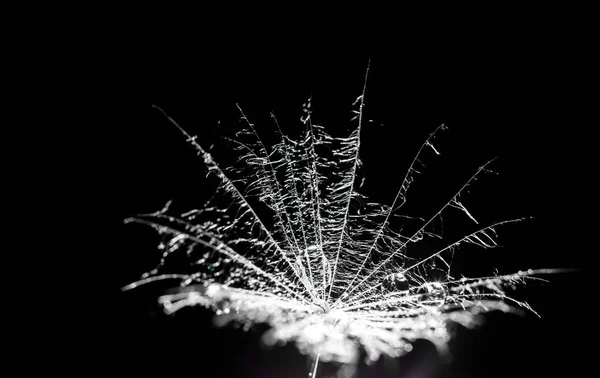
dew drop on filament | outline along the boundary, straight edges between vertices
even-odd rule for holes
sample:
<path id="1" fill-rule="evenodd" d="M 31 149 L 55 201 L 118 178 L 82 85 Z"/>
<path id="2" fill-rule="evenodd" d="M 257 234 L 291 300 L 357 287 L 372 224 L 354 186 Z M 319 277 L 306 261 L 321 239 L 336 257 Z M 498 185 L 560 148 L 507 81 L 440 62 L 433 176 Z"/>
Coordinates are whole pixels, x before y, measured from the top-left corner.
<path id="1" fill-rule="evenodd" d="M 393 273 L 388 275 L 384 278 L 381 286 L 382 288 L 382 292 L 386 293 L 395 292 L 404 292 L 409 290 L 409 286 L 408 281 L 403 273 Z"/>

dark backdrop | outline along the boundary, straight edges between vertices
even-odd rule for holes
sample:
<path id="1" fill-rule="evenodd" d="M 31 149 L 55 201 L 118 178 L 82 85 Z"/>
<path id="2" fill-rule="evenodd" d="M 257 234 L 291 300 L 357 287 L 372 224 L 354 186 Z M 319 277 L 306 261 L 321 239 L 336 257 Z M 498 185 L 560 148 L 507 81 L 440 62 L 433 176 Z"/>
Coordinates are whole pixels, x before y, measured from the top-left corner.
<path id="1" fill-rule="evenodd" d="M 146 373 L 192 374 L 209 377 L 306 377 L 309 365 L 292 345 L 265 351 L 259 344 L 261 328 L 248 332 L 211 327 L 211 314 L 201 309 L 188 309 L 173 317 L 163 316 L 156 306 L 154 298 L 169 286 L 157 285 L 122 294 L 118 288 L 132 281 L 158 261 L 157 238 L 153 231 L 138 225 L 122 225 L 124 217 L 157 210 L 172 198 L 182 210 L 196 205 L 212 189 L 205 186 L 202 162 L 183 138 L 151 105 L 159 105 L 207 147 L 215 143 L 215 151 L 228 151 L 220 137 L 239 129 L 237 102 L 265 133 L 269 133 L 268 112 L 275 111 L 288 131 L 297 126 L 303 103 L 312 95 L 315 120 L 342 133 L 348 126 L 350 104 L 360 93 L 369 57 L 371 62 L 365 109 L 372 122 L 365 126 L 361 156 L 364 162 L 365 190 L 373 199 L 389 202 L 409 160 L 426 135 L 443 122 L 450 127 L 441 137 L 442 157 L 430 161 L 436 175 L 427 176 L 410 199 L 427 214 L 479 166 L 492 157 L 499 157 L 492 167 L 499 175 L 486 177 L 466 196 L 470 209 L 489 221 L 530 215 L 534 219 L 500 230 L 501 249 L 479 252 L 476 259 L 463 258 L 464 268 L 490 274 L 496 267 L 502 274 L 529 268 L 579 268 L 579 273 L 549 276 L 550 283 L 519 289 L 514 296 L 528 301 L 543 317 L 490 314 L 484 327 L 478 330 L 459 330 L 451 345 L 453 362 L 441 363 L 431 345 L 420 342 L 407 357 L 394 361 L 382 360 L 370 368 L 361 364 L 358 377 L 404 376 L 422 377 L 542 376 L 549 373 L 580 377 L 591 364 L 595 297 L 592 281 L 592 256 L 590 208 L 592 150 L 587 148 L 593 125 L 581 112 L 591 104 L 587 98 L 586 49 L 575 37 L 564 40 L 554 28 L 542 33 L 467 32 L 463 35 L 441 33 L 425 39 L 401 33 L 386 34 L 385 44 L 360 37 L 355 44 L 342 46 L 335 38 L 324 40 L 309 36 L 292 40 L 278 39 L 275 31 L 259 36 L 216 39 L 205 29 L 184 39 L 175 31 L 145 35 L 132 33 L 98 56 L 97 78 L 109 87 L 103 98 L 105 128 L 97 129 L 111 141 L 104 151 L 108 181 L 105 210 L 110 214 L 110 246 L 101 257 L 111 301 L 106 323 L 99 326 L 110 335 L 110 347 L 98 350 L 102 365 L 137 376 Z"/>

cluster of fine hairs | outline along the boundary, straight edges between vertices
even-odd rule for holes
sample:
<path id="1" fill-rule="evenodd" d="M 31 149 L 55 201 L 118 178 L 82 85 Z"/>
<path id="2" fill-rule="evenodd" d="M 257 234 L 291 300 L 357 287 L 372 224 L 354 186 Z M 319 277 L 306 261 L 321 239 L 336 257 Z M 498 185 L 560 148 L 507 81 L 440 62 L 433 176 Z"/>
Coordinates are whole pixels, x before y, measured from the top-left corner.
<path id="1" fill-rule="evenodd" d="M 414 340 L 427 339 L 443 350 L 450 337 L 448 324 L 456 323 L 469 327 L 476 325 L 478 314 L 495 310 L 510 312 L 523 308 L 533 311 L 526 303 L 510 298 L 506 291 L 549 270 L 522 271 L 512 274 L 477 277 L 454 276 L 450 275 L 451 257 L 459 247 L 468 243 L 484 249 L 497 247 L 496 228 L 522 219 L 513 219 L 480 226 L 461 200 L 461 195 L 488 168 L 489 162 L 479 167 L 458 191 L 450 194 L 437 211 L 425 218 L 410 217 L 403 213 L 408 191 L 422 164 L 423 154 L 440 154 L 433 143 L 445 126 L 440 126 L 427 137 L 409 166 L 392 202 L 386 205 L 371 202 L 360 192 L 359 153 L 364 117 L 366 82 L 353 106 L 353 131 L 342 137 L 329 135 L 323 126 L 314 123 L 310 100 L 305 104 L 299 137 L 291 138 L 282 132 L 276 118 L 272 115 L 279 142 L 264 144 L 255 126 L 240 108 L 245 127 L 231 140 L 241 158 L 235 168 L 223 169 L 201 143 L 165 114 L 168 120 L 181 131 L 203 161 L 207 171 L 218 183 L 213 195 L 203 207 L 180 214 L 173 214 L 168 206 L 155 213 L 136 216 L 126 221 L 150 225 L 164 237 L 159 247 L 164 254 L 160 264 L 137 281 L 127 286 L 127 290 L 158 280 L 178 280 L 180 289 L 158 299 L 166 312 L 173 313 L 186 306 L 199 305 L 215 310 L 220 324 L 235 322 L 247 328 L 262 322 L 271 326 L 262 339 L 267 344 L 294 342 L 302 353 L 315 359 L 309 375 L 316 375 L 319 360 L 338 363 L 344 375 L 352 375 L 362 350 L 368 361 L 375 361 L 382 355 L 396 357 L 411 351 Z M 448 211 L 474 224 L 475 230 L 447 243 L 433 226 Z M 163 271 L 164 262 L 175 254 L 185 254 L 191 263 L 184 274 Z M 436 240 L 444 244 L 423 256 L 411 254 L 413 246 L 425 240 Z M 402 222 L 401 230 L 390 225 Z"/>

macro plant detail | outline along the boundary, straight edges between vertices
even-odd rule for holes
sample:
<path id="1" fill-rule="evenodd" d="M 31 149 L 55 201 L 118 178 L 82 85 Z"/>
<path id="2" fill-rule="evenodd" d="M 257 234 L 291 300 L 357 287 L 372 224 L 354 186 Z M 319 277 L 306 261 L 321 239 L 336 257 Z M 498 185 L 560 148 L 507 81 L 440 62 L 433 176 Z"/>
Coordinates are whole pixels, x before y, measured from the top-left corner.
<path id="1" fill-rule="evenodd" d="M 203 207 L 180 214 L 172 214 L 169 205 L 155 213 L 136 216 L 125 220 L 152 226 L 164 237 L 159 246 L 163 256 L 158 266 L 123 289 L 128 290 L 159 280 L 176 280 L 179 287 L 175 292 L 161 296 L 159 301 L 166 313 L 171 314 L 186 306 L 200 305 L 214 310 L 219 324 L 234 322 L 247 327 L 263 322 L 271 326 L 262 339 L 268 345 L 294 342 L 300 351 L 315 359 L 309 375 L 316 376 L 319 360 L 339 363 L 343 375 L 351 375 L 363 350 L 368 361 L 375 361 L 382 355 L 397 357 L 411 351 L 414 340 L 427 339 L 443 350 L 451 337 L 450 322 L 470 327 L 478 323 L 479 314 L 495 310 L 513 312 L 523 309 L 533 311 L 527 303 L 511 298 L 506 291 L 551 270 L 527 270 L 511 274 L 480 277 L 457 277 L 451 274 L 452 257 L 460 247 L 469 244 L 484 249 L 497 248 L 496 233 L 499 227 L 524 220 L 519 218 L 482 225 L 463 203 L 465 192 L 479 177 L 489 171 L 490 161 L 477 168 L 457 191 L 450 193 L 434 213 L 424 217 L 414 217 L 402 212 L 412 184 L 423 167 L 425 155 L 440 155 L 434 141 L 446 128 L 443 124 L 431 133 L 417 151 L 391 203 L 386 205 L 371 202 L 361 193 L 360 158 L 361 132 L 365 123 L 366 80 L 363 89 L 353 105 L 352 132 L 344 136 L 331 136 L 324 127 L 314 122 L 310 99 L 305 105 L 301 119 L 302 133 L 294 138 L 285 135 L 273 114 L 273 126 L 279 136 L 276 143 L 264 143 L 252 121 L 238 108 L 246 127 L 230 140 L 240 155 L 238 164 L 228 169 L 222 168 L 200 142 L 166 114 L 167 119 L 179 129 L 204 162 L 208 176 L 218 182 L 214 194 Z M 475 225 L 475 230 L 446 242 L 439 230 L 440 218 L 451 211 Z M 191 263 L 185 273 L 165 271 L 165 263 L 175 254 L 185 254 Z M 412 253 L 414 247 L 427 241 L 441 245 L 423 255 Z"/>

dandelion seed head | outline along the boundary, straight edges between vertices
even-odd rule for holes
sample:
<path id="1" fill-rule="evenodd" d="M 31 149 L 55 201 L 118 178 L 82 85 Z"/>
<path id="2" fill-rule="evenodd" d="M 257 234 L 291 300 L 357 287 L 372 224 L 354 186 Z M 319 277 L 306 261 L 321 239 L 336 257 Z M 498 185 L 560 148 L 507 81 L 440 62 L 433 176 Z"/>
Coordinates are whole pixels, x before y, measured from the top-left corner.
<path id="1" fill-rule="evenodd" d="M 457 323 L 470 328 L 479 324 L 479 314 L 495 310 L 510 312 L 520 308 L 530 309 L 526 303 L 509 298 L 506 289 L 521 284 L 540 271 L 529 270 L 505 275 L 452 278 L 451 257 L 461 245 L 469 244 L 485 249 L 496 248 L 496 228 L 522 220 L 517 218 L 483 226 L 466 207 L 461 197 L 475 180 L 487 171 L 488 162 L 475 171 L 459 190 L 449 195 L 436 212 L 423 217 L 412 217 L 402 213 L 411 184 L 416 178 L 426 156 L 444 153 L 435 147 L 436 139 L 445 126 L 438 127 L 425 140 L 408 169 L 392 203 L 384 205 L 369 202 L 360 192 L 360 138 L 364 112 L 365 88 L 354 104 L 354 129 L 348 136 L 334 137 L 326 133 L 324 127 L 314 123 L 310 100 L 304 106 L 301 120 L 304 130 L 297 140 L 284 136 L 274 114 L 272 118 L 280 135 L 280 141 L 267 147 L 259 137 L 256 128 L 239 108 L 247 128 L 233 141 L 240 156 L 241 169 L 224 170 L 199 141 L 171 119 L 202 158 L 209 175 L 219 182 L 214 196 L 203 208 L 178 215 L 169 213 L 169 206 L 155 213 L 139 216 L 130 220 L 150 225 L 165 237 L 158 248 L 164 253 L 160 265 L 127 288 L 162 279 L 179 279 L 182 287 L 158 298 L 166 313 L 171 314 L 187 306 L 203 306 L 216 312 L 215 324 L 219 326 L 235 323 L 246 329 L 262 322 L 270 327 L 261 340 L 267 345 L 295 343 L 300 352 L 324 361 L 355 366 L 363 350 L 371 363 L 383 356 L 397 357 L 412 351 L 415 340 L 426 339 L 442 348 L 450 340 L 449 323 Z M 410 255 L 412 247 L 428 240 L 443 240 L 433 226 L 452 209 L 477 228 L 422 256 Z M 185 274 L 166 274 L 161 271 L 168 257 L 184 252 L 192 263 Z M 414 231 L 392 230 L 391 221 L 402 216 Z"/>

